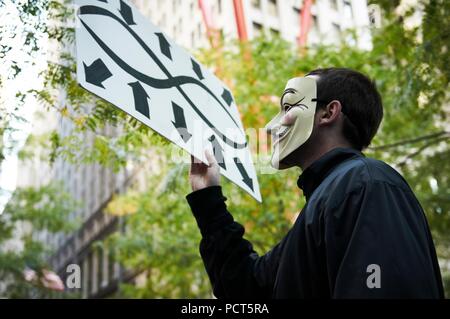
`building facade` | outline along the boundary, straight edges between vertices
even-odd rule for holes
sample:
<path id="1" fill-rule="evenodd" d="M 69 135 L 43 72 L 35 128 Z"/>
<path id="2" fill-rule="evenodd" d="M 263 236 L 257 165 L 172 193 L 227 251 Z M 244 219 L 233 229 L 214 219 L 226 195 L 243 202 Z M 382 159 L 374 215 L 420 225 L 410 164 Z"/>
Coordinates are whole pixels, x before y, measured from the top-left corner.
<path id="1" fill-rule="evenodd" d="M 77 223 L 80 227 L 70 234 L 60 233 L 56 235 L 45 232 L 34 233 L 35 238 L 45 243 L 53 253 L 49 258 L 49 263 L 51 267 L 65 282 L 68 266 L 74 264 L 81 267 L 81 289 L 68 290 L 84 298 L 106 296 L 116 289 L 123 275 L 120 265 L 114 261 L 113 252 L 105 246 L 97 247 L 92 243 L 101 242 L 112 233 L 120 229 L 120 220 L 116 217 L 104 213 L 104 208 L 114 194 L 123 192 L 127 187 L 129 179 L 129 169 L 125 168 L 116 174 L 110 169 L 97 164 L 88 165 L 71 163 L 59 157 L 51 166 L 46 159 L 48 155 L 46 150 L 41 147 L 37 147 L 32 149 L 34 157 L 20 161 L 16 187 L 33 187 L 38 188 L 52 182 L 61 183 L 67 193 L 78 202 L 77 208 L 68 216 L 68 221 Z M 33 134 L 37 136 L 48 134 L 55 129 L 62 139 L 74 133 L 74 125 L 72 121 L 56 112 L 45 111 L 45 118 L 38 116 L 33 117 Z M 81 134 L 80 139 L 86 148 L 92 147 L 96 134 L 87 130 Z M 120 129 L 112 127 L 106 127 L 97 133 L 108 136 L 116 136 L 120 133 Z M 16 232 L 30 231 L 31 225 L 21 225 Z M 21 241 L 16 241 L 14 250 L 20 250 L 23 244 Z M 60 95 L 60 103 L 65 101 L 64 94 Z"/>
<path id="2" fill-rule="evenodd" d="M 311 12 L 312 18 L 308 38 L 308 44 L 312 45 L 320 43 L 337 43 L 345 30 L 354 29 L 358 35 L 357 46 L 363 49 L 371 49 L 370 26 L 377 21 L 370 21 L 369 10 L 366 0 L 317 0 L 312 3 Z M 206 27 L 199 4 L 200 0 L 133 0 L 134 4 L 157 26 L 180 45 L 190 50 L 208 46 Z M 284 39 L 292 43 L 297 43 L 301 24 L 300 14 L 304 0 L 242 0 L 246 28 L 249 39 L 253 39 L 262 33 L 279 35 Z M 224 37 L 232 39 L 237 38 L 238 34 L 235 18 L 233 0 L 203 0 L 204 7 L 210 17 L 211 27 L 220 31 Z"/>
<path id="3" fill-rule="evenodd" d="M 51 266 L 64 280 L 67 275 L 67 267 L 73 263 L 81 267 L 81 287 L 79 292 L 82 298 L 98 298 L 106 296 L 116 289 L 122 275 L 122 269 L 118 263 L 114 261 L 113 252 L 104 245 L 97 246 L 93 243 L 102 242 L 111 234 L 120 229 L 120 219 L 104 212 L 105 207 L 114 194 L 123 192 L 127 186 L 130 171 L 125 168 L 115 174 L 111 168 L 104 167 L 99 164 L 79 165 L 70 163 L 59 157 L 54 166 L 54 180 L 63 181 L 66 190 L 76 200 L 80 203 L 79 207 L 70 214 L 69 219 L 78 222 L 80 226 L 73 234 L 60 234 L 56 236 L 50 236 L 45 239 L 56 253 L 50 257 Z M 66 118 L 59 118 L 58 131 L 62 138 L 72 133 L 74 124 Z M 83 132 L 82 140 L 86 143 L 85 147 L 93 146 L 95 137 L 94 132 Z M 105 127 L 100 134 L 108 136 L 115 136 L 120 133 L 118 128 Z"/>

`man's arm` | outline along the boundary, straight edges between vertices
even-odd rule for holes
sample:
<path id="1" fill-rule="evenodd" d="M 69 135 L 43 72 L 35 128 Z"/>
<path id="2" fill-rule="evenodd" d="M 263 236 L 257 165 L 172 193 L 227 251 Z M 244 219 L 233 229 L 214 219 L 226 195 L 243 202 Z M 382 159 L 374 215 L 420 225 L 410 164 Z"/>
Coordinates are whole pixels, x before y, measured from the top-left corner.
<path id="1" fill-rule="evenodd" d="M 282 244 L 277 245 L 266 255 L 259 257 L 249 242 L 243 238 L 244 232 L 244 227 L 236 222 L 227 210 L 220 185 L 220 176 L 217 162 L 211 154 L 207 153 L 207 158 L 210 164 L 206 165 L 193 158 L 190 173 L 190 181 L 194 192 L 186 197 L 190 205 L 202 235 L 200 246 L 200 252 L 213 287 L 214 295 L 219 298 L 234 298 L 238 297 L 251 298 L 267 298 L 271 297 L 272 290 Z"/>

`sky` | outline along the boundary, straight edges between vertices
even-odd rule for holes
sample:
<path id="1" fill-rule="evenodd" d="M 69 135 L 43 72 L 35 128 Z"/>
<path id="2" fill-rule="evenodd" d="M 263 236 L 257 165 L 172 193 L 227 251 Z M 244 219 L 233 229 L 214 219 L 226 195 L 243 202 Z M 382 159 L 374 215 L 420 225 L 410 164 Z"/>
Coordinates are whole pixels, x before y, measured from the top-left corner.
<path id="1" fill-rule="evenodd" d="M 6 34 L 15 27 L 17 27 L 17 36 L 13 37 L 6 37 L 2 38 L 2 45 L 8 45 L 13 48 L 0 63 L 0 74 L 6 75 L 11 73 L 10 68 L 12 60 L 18 62 L 23 71 L 14 79 L 7 79 L 0 88 L 1 99 L 5 104 L 8 111 L 12 111 L 17 105 L 15 96 L 18 91 L 24 92 L 32 88 L 37 89 L 42 88 L 42 81 L 38 75 L 46 66 L 46 58 L 48 43 L 45 38 L 42 39 L 40 45 L 41 50 L 30 60 L 26 53 L 22 50 L 24 41 L 22 33 L 24 29 L 20 22 L 15 6 L 11 1 L 6 0 L 4 6 L 0 11 L 0 21 L 2 21 L 2 35 Z M 18 163 L 17 153 L 23 146 L 32 129 L 31 120 L 35 110 L 37 109 L 37 101 L 32 97 L 28 97 L 23 106 L 19 108 L 18 115 L 26 119 L 28 122 L 14 121 L 11 125 L 17 130 L 9 134 L 5 134 L 3 142 L 5 146 L 11 145 L 11 140 L 16 140 L 17 143 L 1 164 L 0 173 L 0 189 L 4 190 L 0 194 L 0 215 L 16 186 L 18 174 L 20 174 Z"/>

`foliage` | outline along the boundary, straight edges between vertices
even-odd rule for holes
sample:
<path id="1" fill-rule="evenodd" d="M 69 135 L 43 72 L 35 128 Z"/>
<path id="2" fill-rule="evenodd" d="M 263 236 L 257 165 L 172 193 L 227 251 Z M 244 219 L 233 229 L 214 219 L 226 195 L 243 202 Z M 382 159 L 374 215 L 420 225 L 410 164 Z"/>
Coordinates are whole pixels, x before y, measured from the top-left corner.
<path id="1" fill-rule="evenodd" d="M 373 49 L 368 51 L 358 49 L 347 41 L 354 33 L 346 34 L 338 46 L 319 45 L 300 52 L 284 41 L 274 36 L 264 36 L 245 44 L 225 40 L 218 48 L 201 50 L 195 54 L 206 65 L 211 67 L 233 90 L 245 128 L 261 128 L 277 111 L 278 105 L 271 97 L 280 95 L 287 79 L 298 76 L 318 67 L 348 67 L 363 72 L 375 80 L 383 98 L 385 116 L 381 129 L 366 154 L 387 161 L 403 174 L 422 203 L 435 239 L 439 257 L 448 261 L 450 257 L 450 208 L 449 153 L 448 142 L 450 135 L 448 124 L 449 108 L 448 82 L 450 74 L 448 56 L 448 38 L 450 2 L 443 0 L 419 1 L 419 6 L 398 10 L 400 1 L 371 0 L 382 8 L 383 26 L 379 29 L 372 29 Z M 108 207 L 109 211 L 126 219 L 126 232 L 113 234 L 108 243 L 116 248 L 118 260 L 145 279 L 138 285 L 123 285 L 121 294 L 131 297 L 211 297 L 210 287 L 198 253 L 199 234 L 184 197 L 189 191 L 186 166 L 178 163 L 168 163 L 169 149 L 165 140 L 105 101 L 97 99 L 76 84 L 74 60 L 71 51 L 73 47 L 73 28 L 68 24 L 52 24 L 48 21 L 70 21 L 74 10 L 64 1 L 33 0 L 21 15 L 37 14 L 30 8 L 44 5 L 48 19 L 44 33 L 52 40 L 62 43 L 58 63 L 50 62 L 43 76 L 45 86 L 44 90 L 32 90 L 26 93 L 35 95 L 49 112 L 56 112 L 75 123 L 73 134 L 62 136 L 55 132 L 43 142 L 51 151 L 50 161 L 60 157 L 74 163 L 101 163 L 117 170 L 132 162 L 136 167 L 160 154 L 160 172 L 149 177 L 147 190 L 143 193 L 133 188 L 113 200 Z M 250 141 L 258 169 L 263 202 L 259 206 L 247 195 L 230 183 L 224 183 L 224 193 L 229 198 L 228 205 L 236 220 L 246 225 L 247 235 L 259 253 L 264 253 L 284 235 L 305 201 L 295 183 L 299 172 L 292 170 L 275 174 L 264 174 L 266 150 L 264 141 L 259 137 Z M 411 28 L 404 24 L 418 9 L 423 13 L 423 24 Z M 84 132 L 95 132 L 96 139 L 92 147 L 81 143 Z M 112 137 L 102 133 L 105 126 L 119 127 L 122 133 Z M 66 105 L 59 105 L 59 91 L 65 91 Z M 35 47 L 30 39 L 30 55 Z"/>
<path id="2" fill-rule="evenodd" d="M 47 259 L 52 251 L 38 236 L 47 234 L 54 235 L 63 232 L 67 233 L 74 230 L 77 226 L 76 222 L 68 223 L 67 217 L 77 205 L 68 193 L 61 191 L 61 185 L 55 184 L 48 184 L 38 189 L 32 188 L 17 189 L 0 217 L 0 283 L 0 296 L 5 297 L 18 298 L 41 297 L 49 296 L 51 293 L 40 284 L 28 282 L 23 275 L 26 268 L 36 271 L 39 279 L 45 269 L 49 269 Z"/>

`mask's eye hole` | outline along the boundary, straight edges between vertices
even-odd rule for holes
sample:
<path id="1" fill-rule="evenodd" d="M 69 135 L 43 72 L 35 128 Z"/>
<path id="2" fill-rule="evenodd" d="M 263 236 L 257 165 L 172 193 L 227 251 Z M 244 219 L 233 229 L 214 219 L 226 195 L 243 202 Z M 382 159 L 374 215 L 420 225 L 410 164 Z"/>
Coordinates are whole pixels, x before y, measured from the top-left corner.
<path id="1" fill-rule="evenodd" d="M 286 114 L 293 106 L 287 103 L 285 103 L 282 108 L 283 108 L 283 110 Z"/>
<path id="2" fill-rule="evenodd" d="M 287 112 L 294 106 L 296 106 L 287 102 L 284 102 L 284 104 L 282 99 L 280 102 L 280 104 L 281 110 L 286 113 Z"/>
<path id="3" fill-rule="evenodd" d="M 302 104 L 302 101 L 306 98 L 304 97 L 299 100 L 293 103 L 290 103 L 286 102 L 282 105 L 282 109 L 284 112 L 288 112 L 292 107 L 301 107 L 303 109 L 308 109 L 308 107 L 304 104 Z"/>

